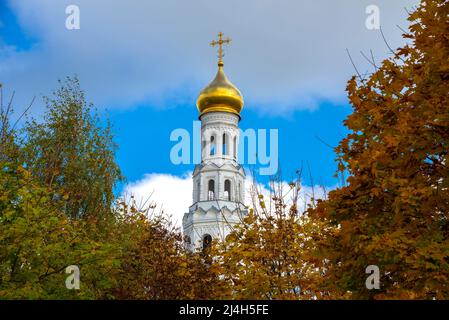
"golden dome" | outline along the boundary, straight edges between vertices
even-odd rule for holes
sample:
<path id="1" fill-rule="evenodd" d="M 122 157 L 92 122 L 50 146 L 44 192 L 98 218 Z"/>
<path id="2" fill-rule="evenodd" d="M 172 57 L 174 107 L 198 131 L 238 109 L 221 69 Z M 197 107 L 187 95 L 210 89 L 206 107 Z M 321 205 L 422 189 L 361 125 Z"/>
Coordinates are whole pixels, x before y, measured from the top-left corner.
<path id="1" fill-rule="evenodd" d="M 242 95 L 235 85 L 232 84 L 223 71 L 223 62 L 219 60 L 217 74 L 212 82 L 200 92 L 200 94 L 197 100 L 197 107 L 200 113 L 200 118 L 204 113 L 215 112 L 230 112 L 239 115 L 239 117 L 244 104 L 243 96 Z"/>

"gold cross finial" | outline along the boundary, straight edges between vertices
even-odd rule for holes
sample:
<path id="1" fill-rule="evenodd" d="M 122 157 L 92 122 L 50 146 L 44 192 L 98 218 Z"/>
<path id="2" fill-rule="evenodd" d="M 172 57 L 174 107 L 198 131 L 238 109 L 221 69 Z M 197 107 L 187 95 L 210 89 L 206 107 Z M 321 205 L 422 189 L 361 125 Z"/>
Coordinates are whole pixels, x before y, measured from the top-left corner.
<path id="1" fill-rule="evenodd" d="M 224 34 L 221 32 L 219 32 L 218 35 L 218 40 L 215 40 L 210 43 L 210 45 L 214 47 L 218 45 L 218 57 L 219 59 L 218 64 L 219 66 L 223 66 L 223 55 L 224 57 L 223 46 L 224 44 L 228 44 L 232 41 L 231 40 L 230 38 L 223 39 Z"/>

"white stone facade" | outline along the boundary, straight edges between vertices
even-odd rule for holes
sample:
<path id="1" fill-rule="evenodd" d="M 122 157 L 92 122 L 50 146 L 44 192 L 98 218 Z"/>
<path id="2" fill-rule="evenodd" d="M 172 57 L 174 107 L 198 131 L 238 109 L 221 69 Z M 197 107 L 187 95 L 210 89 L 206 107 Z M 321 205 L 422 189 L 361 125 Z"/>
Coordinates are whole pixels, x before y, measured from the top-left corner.
<path id="1" fill-rule="evenodd" d="M 240 222 L 246 214 L 244 203 L 243 205 L 245 174 L 243 167 L 238 164 L 239 116 L 233 113 L 221 112 L 210 112 L 201 116 L 201 143 L 202 149 L 201 164 L 197 165 L 193 173 L 193 204 L 183 218 L 183 228 L 186 244 L 191 250 L 202 248 L 210 238 L 224 240 L 234 226 Z"/>

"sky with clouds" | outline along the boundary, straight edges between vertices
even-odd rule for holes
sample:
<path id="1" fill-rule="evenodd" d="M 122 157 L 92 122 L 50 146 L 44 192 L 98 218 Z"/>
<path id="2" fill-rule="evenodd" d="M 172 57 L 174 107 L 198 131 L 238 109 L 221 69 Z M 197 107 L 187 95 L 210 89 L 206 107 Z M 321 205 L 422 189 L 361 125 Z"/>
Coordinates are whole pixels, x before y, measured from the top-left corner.
<path id="1" fill-rule="evenodd" d="M 317 0 L 311 1 L 263 0 L 227 1 L 205 0 L 180 1 L 100 0 L 0 0 L 0 81 L 4 84 L 6 96 L 16 90 L 16 108 L 19 112 L 33 96 L 48 95 L 57 85 L 57 80 L 68 75 L 78 74 L 89 99 L 101 110 L 107 109 L 114 126 L 119 147 L 117 159 L 128 179 L 129 184 L 136 187 L 147 181 L 149 189 L 157 186 L 161 189 L 183 189 L 188 183 L 187 173 L 193 170 L 193 165 L 176 166 L 170 163 L 170 132 L 178 127 L 192 130 L 192 121 L 198 117 L 195 102 L 198 92 L 214 77 L 216 66 L 216 52 L 208 45 L 220 30 L 233 39 L 232 45 L 226 49 L 225 68 L 228 77 L 239 87 L 245 98 L 241 127 L 246 128 L 275 128 L 279 130 L 279 158 L 283 174 L 286 180 L 300 167 L 308 167 L 315 180 L 305 179 L 305 185 L 318 184 L 336 186 L 334 154 L 332 149 L 346 133 L 342 122 L 350 112 L 345 93 L 346 81 L 355 73 L 345 49 L 350 51 L 361 73 L 372 71 L 370 65 L 361 55 L 360 50 L 369 55 L 371 49 L 377 63 L 390 55 L 379 30 L 366 29 L 367 5 L 379 6 L 381 26 L 390 46 L 395 48 L 404 44 L 399 27 L 407 29 L 407 11 L 417 4 L 418 0 Z M 80 9 L 81 30 L 65 29 L 66 7 L 75 3 Z M 39 98 L 31 111 L 38 117 L 42 111 L 42 104 Z M 186 197 L 179 203 L 186 208 L 190 204 Z"/>
<path id="2" fill-rule="evenodd" d="M 183 215 L 186 210 L 186 204 L 190 205 L 192 201 L 192 197 L 193 187 L 191 177 L 191 171 L 181 176 L 177 176 L 169 174 L 147 174 L 140 180 L 129 183 L 124 187 L 123 196 L 127 201 L 135 201 L 136 208 L 145 209 L 151 206 L 155 206 L 155 212 L 158 213 L 162 211 L 170 215 L 170 217 L 175 226 L 181 227 Z M 327 192 L 335 188 L 335 186 L 325 188 L 321 186 L 314 187 L 301 185 L 298 198 L 296 205 L 300 210 L 304 210 L 314 201 L 311 199 L 321 199 L 325 198 Z M 275 191 L 272 185 L 255 182 L 251 176 L 247 176 L 245 183 L 245 205 L 250 206 L 258 201 L 253 191 L 255 187 L 262 196 L 263 194 L 265 199 L 270 199 L 270 195 Z M 292 203 L 292 195 L 291 188 L 286 181 L 275 187 L 276 191 L 282 190 L 286 204 Z M 269 201 L 266 206 L 270 206 Z"/>

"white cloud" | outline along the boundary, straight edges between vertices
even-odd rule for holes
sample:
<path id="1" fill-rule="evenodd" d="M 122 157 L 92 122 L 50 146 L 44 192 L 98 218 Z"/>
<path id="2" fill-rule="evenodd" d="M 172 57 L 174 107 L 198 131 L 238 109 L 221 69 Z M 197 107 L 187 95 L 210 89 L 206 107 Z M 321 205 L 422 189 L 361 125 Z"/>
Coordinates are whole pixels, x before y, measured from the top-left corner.
<path id="1" fill-rule="evenodd" d="M 191 176 L 191 172 L 181 177 L 168 174 L 151 173 L 146 175 L 140 180 L 129 184 L 124 188 L 123 195 L 127 198 L 134 196 L 136 203 L 139 208 L 144 205 L 155 204 L 158 210 L 162 209 L 167 214 L 171 216 L 173 221 L 177 226 L 181 226 L 183 214 L 188 211 L 189 206 L 192 204 L 192 192 L 193 188 Z"/>
<path id="2" fill-rule="evenodd" d="M 193 186 L 190 172 L 182 176 L 176 176 L 168 174 L 158 173 L 153 173 L 147 174 L 140 180 L 128 184 L 124 189 L 123 196 L 128 198 L 132 195 L 138 207 L 144 204 L 149 205 L 150 203 L 157 205 L 157 212 L 161 209 L 172 217 L 172 221 L 180 228 L 182 224 L 182 218 L 184 214 L 192 204 L 192 190 Z M 325 193 L 322 187 L 317 186 L 313 188 L 309 186 L 302 186 L 298 203 L 298 207 L 300 210 L 305 208 L 306 204 L 309 203 L 314 192 L 316 199 L 325 197 Z M 251 207 L 252 205 L 251 191 L 253 184 L 251 177 L 247 177 L 245 185 L 245 204 Z M 267 200 L 270 195 L 269 187 L 259 184 L 257 186 L 260 192 Z M 286 193 L 290 188 L 287 182 L 282 182 L 282 188 Z M 288 202 L 290 196 L 287 194 L 286 201 Z M 327 188 L 328 191 L 336 187 Z"/>
<path id="3" fill-rule="evenodd" d="M 372 49 L 378 62 L 389 54 L 379 31 L 368 30 L 365 26 L 367 5 L 379 5 L 382 26 L 392 48 L 402 45 L 401 31 L 395 25 L 407 27 L 405 7 L 410 8 L 419 0 L 361 0 L 339 1 L 324 0 L 304 1 L 270 0 L 223 1 L 213 0 L 195 0 L 189 1 L 169 0 L 159 1 L 77 0 L 81 15 L 81 30 L 68 31 L 65 27 L 65 9 L 73 0 L 9 0 L 9 4 L 17 14 L 24 30 L 39 41 L 31 50 L 25 52 L 11 51 L 6 52 L 0 46 L 0 72 L 3 81 L 27 101 L 34 95 L 47 94 L 56 84 L 57 79 L 77 72 L 91 100 L 97 104 L 126 107 L 136 103 L 155 104 L 161 107 L 170 106 L 179 95 L 194 108 L 195 99 L 200 89 L 212 79 L 215 71 L 215 52 L 207 44 L 220 30 L 233 38 L 233 43 L 225 58 L 227 73 L 244 94 L 248 108 L 257 108 L 269 112 L 282 112 L 295 109 L 313 109 L 321 99 L 339 102 L 345 101 L 345 82 L 354 72 L 345 51 L 346 47 L 353 53 L 362 73 L 372 68 L 358 53 L 361 49 L 366 52 Z"/>

